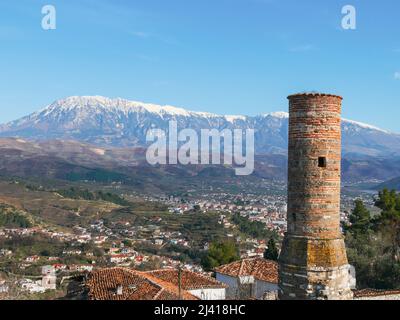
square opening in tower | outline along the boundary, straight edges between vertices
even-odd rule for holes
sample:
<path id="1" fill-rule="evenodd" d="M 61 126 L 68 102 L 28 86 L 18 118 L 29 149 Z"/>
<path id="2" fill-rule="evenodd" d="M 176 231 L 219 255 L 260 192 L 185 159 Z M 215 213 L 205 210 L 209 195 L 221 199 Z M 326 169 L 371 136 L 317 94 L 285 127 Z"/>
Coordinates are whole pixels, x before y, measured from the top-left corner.
<path id="1" fill-rule="evenodd" d="M 326 168 L 327 166 L 327 158 L 325 157 L 319 157 L 318 160 L 318 166 L 322 168 Z"/>

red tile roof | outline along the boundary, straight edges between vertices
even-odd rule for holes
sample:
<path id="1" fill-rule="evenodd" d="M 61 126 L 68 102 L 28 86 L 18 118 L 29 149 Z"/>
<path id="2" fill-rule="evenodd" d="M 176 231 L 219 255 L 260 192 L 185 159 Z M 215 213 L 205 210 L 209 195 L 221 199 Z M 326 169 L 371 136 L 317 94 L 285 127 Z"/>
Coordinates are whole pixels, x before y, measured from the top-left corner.
<path id="1" fill-rule="evenodd" d="M 374 297 L 385 296 L 396 295 L 400 295 L 400 290 L 386 290 L 368 289 L 363 289 L 359 290 L 355 290 L 353 291 L 354 295 L 355 298 Z"/>
<path id="2" fill-rule="evenodd" d="M 214 270 L 218 273 L 228 275 L 234 277 L 248 276 L 252 276 L 256 279 L 267 282 L 277 284 L 278 282 L 278 263 L 274 261 L 267 260 L 260 258 L 254 258 L 252 259 L 245 259 L 221 266 Z"/>
<path id="3" fill-rule="evenodd" d="M 227 288 L 227 286 L 213 278 L 205 276 L 204 275 L 186 270 L 182 270 L 181 277 L 181 282 L 183 290 L 209 289 L 214 288 Z M 162 270 L 157 270 L 146 273 L 155 277 L 173 284 L 178 287 L 178 270 L 174 269 L 166 269 Z"/>
<path id="4" fill-rule="evenodd" d="M 86 282 L 86 286 L 89 292 L 89 298 L 93 300 L 179 300 L 179 289 L 174 285 L 143 272 L 139 272 L 128 268 L 108 268 L 106 269 L 101 269 L 91 272 Z M 182 289 L 182 300 L 199 300 L 195 296 Z M 117 290 L 122 285 L 122 295 L 117 294 Z"/>

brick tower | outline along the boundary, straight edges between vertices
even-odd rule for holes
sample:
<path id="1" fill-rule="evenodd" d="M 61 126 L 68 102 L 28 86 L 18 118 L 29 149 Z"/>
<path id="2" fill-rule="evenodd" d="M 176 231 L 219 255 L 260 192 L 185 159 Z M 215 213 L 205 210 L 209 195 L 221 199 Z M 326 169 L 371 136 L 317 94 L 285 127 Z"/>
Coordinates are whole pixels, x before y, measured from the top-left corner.
<path id="1" fill-rule="evenodd" d="M 288 230 L 284 240 L 281 255 L 279 259 L 279 298 L 285 300 L 307 300 L 322 299 L 327 300 L 352 299 L 352 292 L 350 288 L 350 272 L 351 268 L 348 264 L 343 236 L 340 227 L 340 187 L 341 165 L 341 106 L 342 98 L 334 95 L 315 93 L 306 93 L 289 96 L 289 151 L 288 174 L 288 210 L 287 214 Z"/>

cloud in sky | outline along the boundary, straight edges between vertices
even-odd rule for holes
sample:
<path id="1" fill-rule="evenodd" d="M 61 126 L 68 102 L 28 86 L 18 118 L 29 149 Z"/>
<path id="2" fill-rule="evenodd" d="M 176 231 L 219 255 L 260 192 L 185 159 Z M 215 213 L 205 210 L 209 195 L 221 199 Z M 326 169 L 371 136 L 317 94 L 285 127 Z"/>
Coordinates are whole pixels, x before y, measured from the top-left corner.
<path id="1" fill-rule="evenodd" d="M 400 71 L 398 71 L 394 73 L 394 79 L 396 80 L 400 80 Z"/>

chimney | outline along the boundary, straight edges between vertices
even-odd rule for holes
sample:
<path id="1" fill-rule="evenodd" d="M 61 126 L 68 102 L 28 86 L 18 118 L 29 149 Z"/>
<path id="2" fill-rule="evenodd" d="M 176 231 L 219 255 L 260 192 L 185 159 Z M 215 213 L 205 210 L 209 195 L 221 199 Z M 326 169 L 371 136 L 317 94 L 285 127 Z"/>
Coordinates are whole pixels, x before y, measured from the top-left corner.
<path id="1" fill-rule="evenodd" d="M 279 260 L 279 298 L 283 300 L 312 300 L 316 299 L 335 300 L 341 300 L 352 299 L 352 292 L 350 288 L 350 268 L 347 258 L 344 240 L 341 232 L 340 223 L 341 146 L 341 109 L 342 97 L 329 94 L 315 93 L 306 93 L 289 96 L 289 115 L 288 190 L 288 202 L 287 217 L 288 229 L 284 239 L 282 250 Z"/>
<path id="2" fill-rule="evenodd" d="M 118 286 L 117 289 L 117 295 L 121 296 L 122 294 L 123 296 L 123 288 L 122 284 Z"/>

